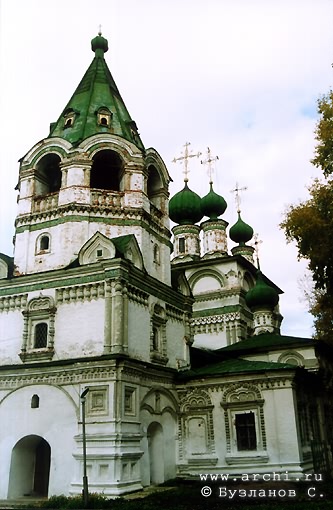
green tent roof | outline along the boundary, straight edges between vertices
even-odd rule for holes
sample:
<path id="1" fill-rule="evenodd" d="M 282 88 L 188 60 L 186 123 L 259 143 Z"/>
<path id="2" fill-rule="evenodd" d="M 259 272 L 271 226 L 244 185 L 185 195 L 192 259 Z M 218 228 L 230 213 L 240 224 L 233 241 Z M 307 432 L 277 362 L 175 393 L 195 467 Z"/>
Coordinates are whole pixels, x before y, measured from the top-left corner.
<path id="1" fill-rule="evenodd" d="M 124 103 L 104 58 L 104 54 L 108 49 L 108 41 L 100 34 L 92 40 L 92 50 L 96 53 L 93 60 L 74 93 L 57 121 L 51 125 L 49 137 L 59 137 L 64 138 L 75 145 L 92 135 L 99 133 L 109 133 L 120 136 L 133 143 L 142 150 L 145 149 L 138 133 L 136 124 L 131 118 Z M 98 122 L 98 113 L 100 109 L 110 112 L 111 119 L 109 124 L 102 124 Z M 68 115 L 74 115 L 74 121 L 66 126 L 66 119 Z"/>

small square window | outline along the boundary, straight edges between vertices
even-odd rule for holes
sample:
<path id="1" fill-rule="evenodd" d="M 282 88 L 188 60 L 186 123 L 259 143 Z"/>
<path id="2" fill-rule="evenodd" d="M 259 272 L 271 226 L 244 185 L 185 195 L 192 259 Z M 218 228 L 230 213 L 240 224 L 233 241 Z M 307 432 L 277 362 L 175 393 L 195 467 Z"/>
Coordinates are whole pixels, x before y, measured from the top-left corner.
<path id="1" fill-rule="evenodd" d="M 97 257 L 102 257 L 103 255 L 103 250 L 101 249 L 97 249 Z"/>

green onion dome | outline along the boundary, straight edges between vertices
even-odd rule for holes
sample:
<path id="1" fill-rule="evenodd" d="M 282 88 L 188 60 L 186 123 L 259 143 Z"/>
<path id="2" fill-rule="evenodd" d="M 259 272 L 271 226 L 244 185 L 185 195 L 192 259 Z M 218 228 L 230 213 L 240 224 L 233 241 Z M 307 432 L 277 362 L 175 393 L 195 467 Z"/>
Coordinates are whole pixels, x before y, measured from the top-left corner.
<path id="1" fill-rule="evenodd" d="M 206 196 L 201 199 L 201 207 L 203 215 L 208 217 L 212 221 L 219 219 L 217 218 L 224 213 L 227 207 L 227 203 L 223 197 L 214 192 L 212 183 L 210 183 L 210 191 Z"/>
<path id="2" fill-rule="evenodd" d="M 91 47 L 93 52 L 96 52 L 96 50 L 102 50 L 103 54 L 104 53 L 108 51 L 108 41 L 99 33 L 96 37 L 92 39 L 91 43 Z"/>
<path id="3" fill-rule="evenodd" d="M 279 300 L 279 296 L 277 291 L 272 287 L 265 282 L 262 272 L 258 269 L 256 282 L 255 286 L 246 293 L 245 298 L 246 303 L 249 308 L 252 309 L 263 307 L 266 307 L 272 309 L 278 304 Z"/>
<path id="4" fill-rule="evenodd" d="M 238 219 L 236 223 L 230 228 L 229 233 L 231 240 L 237 243 L 242 246 L 244 246 L 246 242 L 250 241 L 252 237 L 254 232 L 252 227 L 244 222 L 241 218 L 240 213 L 239 211 L 238 213 Z"/>
<path id="5" fill-rule="evenodd" d="M 183 190 L 182 190 L 172 197 L 169 203 L 169 215 L 171 220 L 180 225 L 193 224 L 197 223 L 202 219 L 203 215 L 201 208 L 201 198 L 194 192 L 189 189 L 186 181 Z"/>

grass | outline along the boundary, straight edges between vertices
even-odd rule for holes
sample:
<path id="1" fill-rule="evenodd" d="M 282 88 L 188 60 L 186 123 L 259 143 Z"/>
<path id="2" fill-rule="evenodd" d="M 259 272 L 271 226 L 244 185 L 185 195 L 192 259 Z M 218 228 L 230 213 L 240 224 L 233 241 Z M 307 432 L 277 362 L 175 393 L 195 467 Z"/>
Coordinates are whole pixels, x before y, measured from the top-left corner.
<path id="1" fill-rule="evenodd" d="M 260 505 L 260 510 L 333 510 L 333 490 L 332 483 L 288 483 L 277 482 L 274 487 L 264 483 L 255 485 L 239 484 L 228 484 L 227 490 L 237 491 L 232 499 L 219 496 L 219 485 L 210 484 L 212 489 L 212 495 L 208 497 L 201 496 L 202 483 L 190 482 L 175 482 L 164 490 L 158 490 L 143 498 L 138 497 L 131 499 L 123 498 L 109 499 L 102 495 L 90 494 L 89 508 L 94 509 L 108 508 L 114 510 L 222 510 L 254 510 L 255 506 Z M 38 508 L 68 509 L 83 509 L 81 496 L 72 497 L 54 496 L 45 501 L 40 503 Z M 288 497 L 266 498 L 258 496 L 260 490 L 264 490 L 267 494 L 269 489 L 284 490 L 288 493 L 289 490 L 293 490 L 297 493 L 296 497 Z M 257 497 L 246 498 L 242 497 L 236 497 L 238 491 L 244 489 L 248 491 L 255 489 Z M 310 487 L 315 487 L 315 497 L 308 497 L 308 491 Z M 26 508 L 37 508 L 31 506 Z M 310 491 L 311 496 L 314 491 Z"/>

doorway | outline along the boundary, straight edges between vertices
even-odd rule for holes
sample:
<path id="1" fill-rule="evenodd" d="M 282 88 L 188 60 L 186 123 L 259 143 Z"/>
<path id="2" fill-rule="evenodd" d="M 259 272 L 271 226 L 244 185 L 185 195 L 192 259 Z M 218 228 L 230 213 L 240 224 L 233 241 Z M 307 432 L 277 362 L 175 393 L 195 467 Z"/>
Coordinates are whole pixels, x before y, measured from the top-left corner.
<path id="1" fill-rule="evenodd" d="M 163 483 L 165 481 L 164 464 L 164 446 L 163 429 L 161 425 L 156 422 L 152 422 L 149 426 L 147 431 L 148 445 L 149 458 L 150 466 L 150 484 L 154 484 L 154 485 Z"/>
<path id="2" fill-rule="evenodd" d="M 36 435 L 31 435 L 23 437 L 17 442 L 12 451 L 9 481 L 8 497 L 10 499 L 27 496 L 47 497 L 48 493 L 50 466 L 51 450 L 49 443 L 41 437 Z"/>

